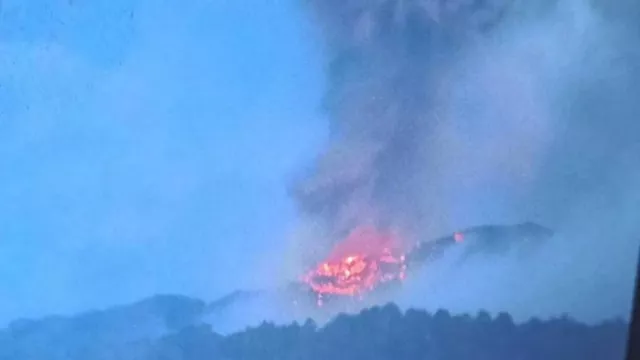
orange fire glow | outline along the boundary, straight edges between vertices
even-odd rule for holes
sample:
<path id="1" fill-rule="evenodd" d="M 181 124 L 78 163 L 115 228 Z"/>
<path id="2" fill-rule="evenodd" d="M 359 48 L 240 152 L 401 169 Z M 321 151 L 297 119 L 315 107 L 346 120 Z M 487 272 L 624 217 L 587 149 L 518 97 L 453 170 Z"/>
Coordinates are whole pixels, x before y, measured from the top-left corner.
<path id="1" fill-rule="evenodd" d="M 352 231 L 347 238 L 337 245 L 327 259 L 305 275 L 302 280 L 308 284 L 318 297 L 318 305 L 323 306 L 323 296 L 333 295 L 354 296 L 361 296 L 377 287 L 379 284 L 395 280 L 403 280 L 406 272 L 405 256 L 399 249 L 398 241 L 394 236 L 383 233 L 374 228 L 368 227 L 359 227 Z"/>

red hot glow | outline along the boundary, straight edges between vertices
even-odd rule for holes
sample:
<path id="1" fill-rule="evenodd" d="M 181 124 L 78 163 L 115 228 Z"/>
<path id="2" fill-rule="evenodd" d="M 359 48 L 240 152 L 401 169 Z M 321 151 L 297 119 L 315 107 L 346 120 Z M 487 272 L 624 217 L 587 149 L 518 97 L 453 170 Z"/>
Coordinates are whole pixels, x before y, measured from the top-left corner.
<path id="1" fill-rule="evenodd" d="M 303 281 L 308 284 L 318 297 L 318 304 L 321 305 L 322 297 L 330 295 L 356 296 L 364 294 L 372 290 L 382 283 L 395 280 L 403 280 L 406 272 L 405 256 L 400 250 L 398 239 L 390 234 L 382 232 L 372 227 L 357 227 L 345 239 L 336 246 L 326 260 L 303 276 Z"/>

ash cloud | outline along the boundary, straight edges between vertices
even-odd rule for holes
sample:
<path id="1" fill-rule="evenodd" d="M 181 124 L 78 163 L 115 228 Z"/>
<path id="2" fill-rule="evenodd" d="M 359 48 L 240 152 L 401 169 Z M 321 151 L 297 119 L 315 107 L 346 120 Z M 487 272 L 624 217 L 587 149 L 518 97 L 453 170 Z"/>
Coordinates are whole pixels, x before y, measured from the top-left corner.
<path id="1" fill-rule="evenodd" d="M 639 6 L 623 1 L 545 1 L 541 2 L 511 1 L 336 1 L 309 1 L 325 38 L 329 55 L 328 89 L 324 103 L 330 122 L 330 144 L 292 189 L 308 228 L 316 229 L 315 235 L 304 239 L 336 239 L 356 224 L 367 223 L 400 228 L 411 241 L 424 240 L 468 226 L 492 223 L 539 222 L 554 229 L 558 235 L 535 259 L 525 263 L 512 258 L 476 262 L 465 267 L 440 290 L 422 284 L 414 293 L 430 297 L 426 304 L 442 306 L 448 301 L 461 310 L 472 311 L 489 303 L 531 316 L 566 312 L 574 309 L 585 320 L 627 314 L 640 238 L 640 224 L 633 218 L 640 210 L 640 122 L 636 121 L 640 108 L 636 95 L 640 90 L 640 39 L 638 35 Z M 469 278 L 479 284 L 475 292 L 464 289 Z M 570 296 L 551 296 L 550 291 L 566 291 Z M 530 299 L 543 296 L 535 305 Z M 408 303 L 425 303 L 412 298 Z M 451 303 L 456 296 L 462 301 Z"/>
<path id="2" fill-rule="evenodd" d="M 317 19 L 324 30 L 330 54 L 328 91 L 323 102 L 331 122 L 330 144 L 303 180 L 297 183 L 293 191 L 302 211 L 329 229 L 329 237 L 339 237 L 356 224 L 373 222 L 380 226 L 398 226 L 403 229 L 415 231 L 426 207 L 414 197 L 423 190 L 423 178 L 418 175 L 425 166 L 425 145 L 430 140 L 424 137 L 434 132 L 439 120 L 434 111 L 437 105 L 437 83 L 456 55 L 465 44 L 482 35 L 498 21 L 507 8 L 507 1 L 329 1 L 310 1 Z"/>

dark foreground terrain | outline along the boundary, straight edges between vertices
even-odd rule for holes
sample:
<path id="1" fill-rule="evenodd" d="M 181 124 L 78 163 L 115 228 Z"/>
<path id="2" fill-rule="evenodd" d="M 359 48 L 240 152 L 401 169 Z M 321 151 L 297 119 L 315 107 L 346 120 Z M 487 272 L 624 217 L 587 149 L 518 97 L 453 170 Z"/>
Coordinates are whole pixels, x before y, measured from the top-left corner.
<path id="1" fill-rule="evenodd" d="M 175 296 L 157 296 L 132 305 L 83 314 L 75 317 L 53 317 L 41 320 L 22 320 L 11 323 L 8 328 L 0 332 L 0 360 L 103 360 L 156 359 L 161 360 L 250 359 L 441 359 L 516 360 L 540 359 L 577 360 L 589 359 L 615 360 L 624 358 L 627 326 L 623 321 L 615 321 L 589 326 L 575 321 L 567 317 L 543 321 L 534 319 L 524 324 L 515 324 L 506 312 L 493 317 L 483 312 L 473 316 L 464 315 L 454 316 L 442 309 L 434 314 L 418 310 L 403 312 L 391 304 L 366 310 L 356 315 L 340 315 L 325 326 L 319 328 L 313 321 L 285 326 L 278 326 L 268 323 L 227 336 L 218 335 L 211 329 L 216 327 L 201 321 L 213 308 L 201 301 Z"/>

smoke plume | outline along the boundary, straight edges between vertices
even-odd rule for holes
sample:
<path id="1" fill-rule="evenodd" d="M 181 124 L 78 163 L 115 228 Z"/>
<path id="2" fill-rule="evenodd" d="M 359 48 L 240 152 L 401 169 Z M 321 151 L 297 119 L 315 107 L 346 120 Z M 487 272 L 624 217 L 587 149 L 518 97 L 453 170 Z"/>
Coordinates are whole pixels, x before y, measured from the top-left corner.
<path id="1" fill-rule="evenodd" d="M 484 220 L 542 220 L 555 224 L 568 215 L 566 211 L 598 186 L 608 186 L 603 168 L 628 167 L 621 162 L 637 150 L 636 124 L 629 119 L 635 106 L 626 91 L 634 84 L 630 76 L 636 76 L 631 62 L 638 52 L 624 49 L 624 39 L 585 1 L 556 2 L 547 1 L 532 5 L 514 1 L 359 0 L 345 1 L 317 0 L 310 3 L 323 30 L 330 55 L 328 89 L 324 103 L 330 122 L 330 143 L 303 179 L 295 184 L 293 192 L 302 211 L 315 221 L 323 224 L 333 236 L 342 234 L 355 224 L 370 222 L 409 229 L 416 235 L 423 235 L 419 229 L 437 227 L 448 230 Z M 606 161 L 616 151 L 621 161 Z M 494 219 L 476 214 L 497 214 Z"/>
<path id="2" fill-rule="evenodd" d="M 292 190 L 311 237 L 337 240 L 356 224 L 368 223 L 400 229 L 408 240 L 423 240 L 472 225 L 537 221 L 559 233 L 539 265 L 501 268 L 500 274 L 514 274 L 514 268 L 521 267 L 523 279 L 528 271 L 537 271 L 536 282 L 524 292 L 529 295 L 567 287 L 577 298 L 552 303 L 550 312 L 570 309 L 585 296 L 593 296 L 595 288 L 607 289 L 602 298 L 586 304 L 583 313 L 624 314 L 633 278 L 640 227 L 632 215 L 640 212 L 640 169 L 637 165 L 640 148 L 640 105 L 636 97 L 640 91 L 639 10 L 632 2 L 614 1 L 422 0 L 310 0 L 310 7 L 322 30 L 329 56 L 327 93 L 323 103 L 330 122 L 329 145 Z M 504 283 L 513 284 L 515 274 Z M 487 274 L 476 269 L 469 273 Z M 583 279 L 592 277 L 591 286 Z"/>
<path id="3" fill-rule="evenodd" d="M 311 169 L 308 177 L 296 184 L 294 193 L 302 210 L 329 230 L 328 237 L 340 236 L 355 224 L 374 223 L 379 226 L 398 226 L 405 230 L 414 230 L 422 217 L 426 205 L 414 196 L 424 190 L 424 179 L 418 176 L 427 164 L 423 155 L 429 141 L 428 136 L 438 126 L 437 103 L 437 85 L 448 65 L 464 45 L 488 31 L 500 18 L 507 6 L 506 1 L 370 1 L 317 0 L 310 2 L 325 33 L 331 56 L 329 67 L 329 87 L 324 103 L 331 122 L 331 143 Z"/>

